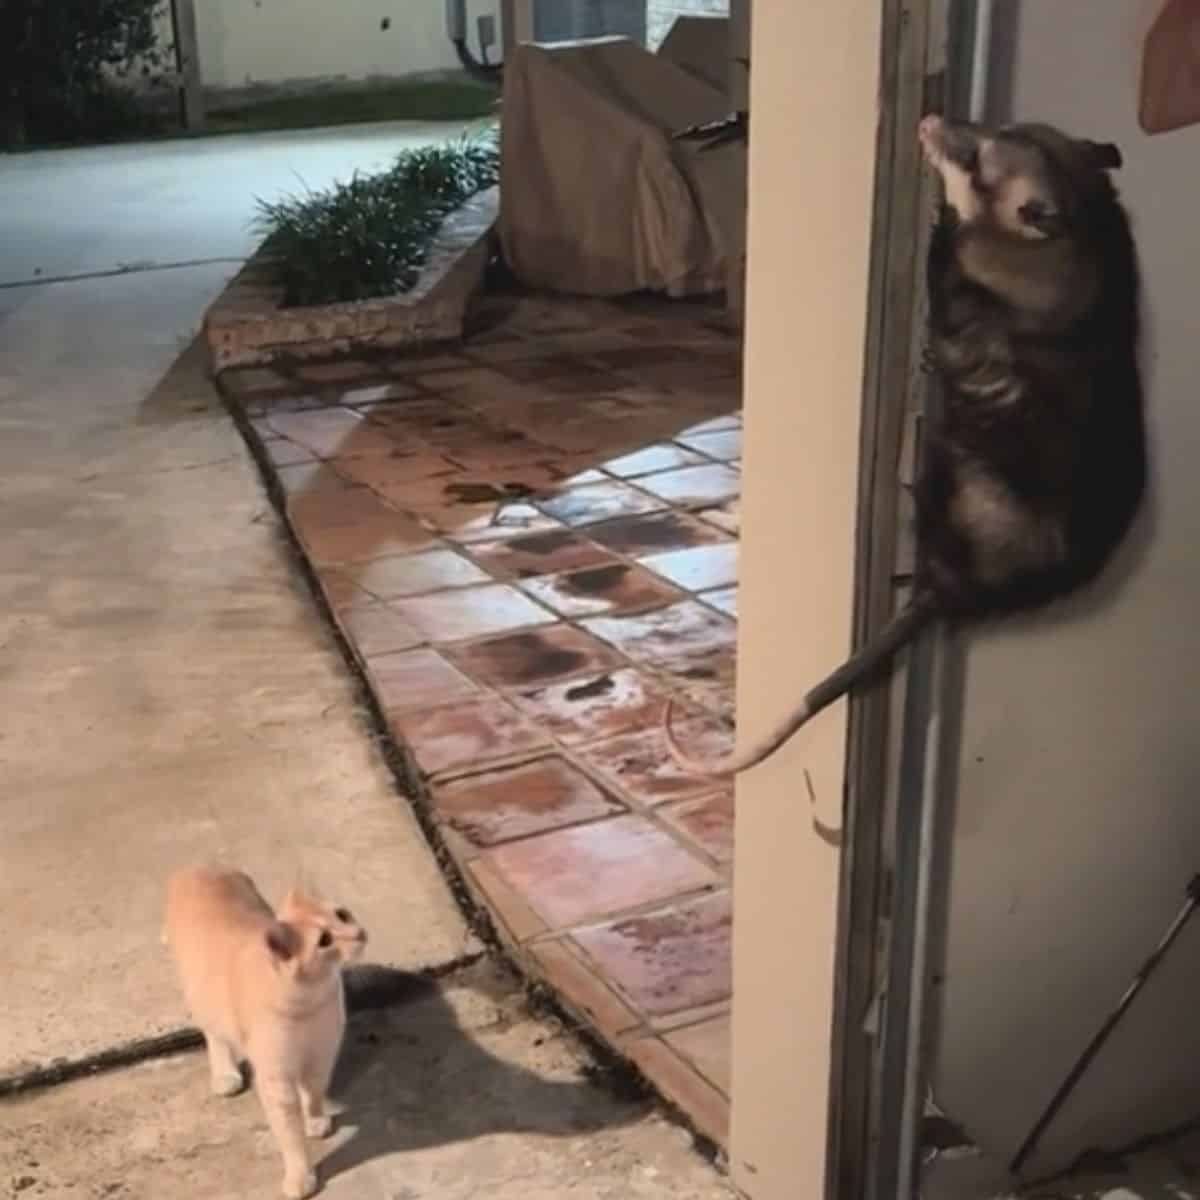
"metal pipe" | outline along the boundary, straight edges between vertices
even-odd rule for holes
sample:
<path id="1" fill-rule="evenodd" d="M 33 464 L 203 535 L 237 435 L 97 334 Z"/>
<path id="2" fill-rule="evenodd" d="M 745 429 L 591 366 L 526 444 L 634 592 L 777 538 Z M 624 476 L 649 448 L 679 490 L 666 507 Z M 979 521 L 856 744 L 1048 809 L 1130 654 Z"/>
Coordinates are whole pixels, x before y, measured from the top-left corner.
<path id="1" fill-rule="evenodd" d="M 446 24 L 447 36 L 452 43 L 461 64 L 468 74 L 485 82 L 498 83 L 502 77 L 502 64 L 490 64 L 475 58 L 467 44 L 467 25 L 466 0 L 446 0 Z"/>

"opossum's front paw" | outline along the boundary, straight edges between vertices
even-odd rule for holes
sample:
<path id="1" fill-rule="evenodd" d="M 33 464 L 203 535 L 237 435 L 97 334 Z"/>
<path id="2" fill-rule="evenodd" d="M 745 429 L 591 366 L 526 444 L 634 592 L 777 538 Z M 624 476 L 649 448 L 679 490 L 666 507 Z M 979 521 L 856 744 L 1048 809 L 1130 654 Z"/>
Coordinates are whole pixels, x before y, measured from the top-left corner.
<path id="1" fill-rule="evenodd" d="M 332 1134 L 334 1127 L 333 1118 L 327 1114 L 314 1117 L 307 1117 L 306 1122 L 306 1131 L 308 1136 L 312 1138 L 326 1138 Z"/>
<path id="2" fill-rule="evenodd" d="M 282 1188 L 282 1192 L 286 1200 L 304 1200 L 315 1193 L 318 1189 L 318 1183 L 316 1173 L 310 1169 L 300 1174 L 295 1175 L 289 1174 L 284 1177 Z"/>

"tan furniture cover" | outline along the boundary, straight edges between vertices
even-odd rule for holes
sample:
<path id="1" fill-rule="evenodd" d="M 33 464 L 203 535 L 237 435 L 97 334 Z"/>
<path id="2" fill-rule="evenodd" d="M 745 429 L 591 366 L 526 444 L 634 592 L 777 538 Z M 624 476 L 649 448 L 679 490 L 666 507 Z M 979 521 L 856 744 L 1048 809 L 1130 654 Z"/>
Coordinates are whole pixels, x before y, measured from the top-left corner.
<path id="1" fill-rule="evenodd" d="M 500 239 L 507 264 L 526 285 L 549 291 L 604 296 L 651 289 L 675 296 L 718 291 L 725 285 L 723 237 L 692 173 L 697 151 L 669 140 L 670 133 L 693 123 L 718 119 L 728 111 L 725 95 L 674 63 L 652 54 L 628 39 L 613 38 L 552 45 L 523 44 L 514 48 L 505 65 L 503 94 Z M 711 164 L 701 174 L 712 177 Z"/>

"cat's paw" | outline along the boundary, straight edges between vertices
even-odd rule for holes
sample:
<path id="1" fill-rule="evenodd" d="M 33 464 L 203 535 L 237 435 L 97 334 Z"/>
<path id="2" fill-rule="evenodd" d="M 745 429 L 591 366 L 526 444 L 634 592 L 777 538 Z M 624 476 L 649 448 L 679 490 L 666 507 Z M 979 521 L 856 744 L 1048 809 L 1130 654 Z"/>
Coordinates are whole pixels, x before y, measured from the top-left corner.
<path id="1" fill-rule="evenodd" d="M 282 1190 L 284 1197 L 288 1200 L 304 1200 L 315 1193 L 318 1189 L 317 1177 L 314 1171 L 308 1170 L 300 1175 L 285 1175 Z"/>
<path id="2" fill-rule="evenodd" d="M 308 1136 L 312 1138 L 326 1138 L 332 1134 L 334 1127 L 333 1118 L 327 1114 L 316 1117 L 307 1117 L 306 1122 L 306 1131 Z"/>
<path id="3" fill-rule="evenodd" d="M 211 1078 L 211 1089 L 213 1094 L 220 1097 L 233 1097 L 242 1091 L 244 1086 L 244 1080 L 240 1072 L 226 1072 L 219 1074 L 214 1074 Z"/>

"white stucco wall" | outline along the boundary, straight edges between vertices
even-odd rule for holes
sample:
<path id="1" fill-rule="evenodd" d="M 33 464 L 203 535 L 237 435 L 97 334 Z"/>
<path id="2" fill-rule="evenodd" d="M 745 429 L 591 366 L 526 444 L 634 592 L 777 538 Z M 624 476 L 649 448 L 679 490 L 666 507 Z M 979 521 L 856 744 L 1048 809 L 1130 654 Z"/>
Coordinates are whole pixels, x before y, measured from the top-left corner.
<path id="1" fill-rule="evenodd" d="M 445 0 L 197 0 L 196 11 L 202 74 L 206 86 L 221 88 L 335 77 L 357 80 L 375 76 L 401 76 L 458 68 L 457 56 L 445 33 Z M 498 15 L 499 0 L 468 0 L 469 44 L 476 53 L 475 19 L 486 12 Z"/>
<path id="2" fill-rule="evenodd" d="M 1195 230 L 1200 174 L 1200 125 L 1150 138 L 1136 124 L 1142 39 L 1159 0 L 1100 5 L 1091 0 L 1024 1 L 1002 14 L 1012 20 L 1012 117 L 1053 122 L 1076 134 L 1118 143 L 1125 162 L 1113 178 L 1129 209 L 1139 244 L 1144 286 L 1146 402 L 1153 480 L 1142 517 L 1105 581 L 1085 597 L 1034 618 L 1004 622 L 969 639 L 937 1057 L 933 1083 L 938 1103 L 998 1158 L 1011 1154 L 1177 912 L 1189 879 L 1200 867 L 1200 745 L 1196 723 L 1200 646 L 1194 627 L 1200 604 L 1200 409 L 1196 405 Z M 1032 1172 L 1052 1171 L 1088 1146 L 1112 1146 L 1181 1123 L 1200 1111 L 1196 1080 L 1200 1043 L 1195 997 L 1200 975 L 1200 923 L 1183 934 L 1047 1133 Z"/>
<path id="3" fill-rule="evenodd" d="M 683 15 L 728 15 L 730 11 L 730 0 L 647 0 L 647 45 L 654 50 L 665 38 L 676 18 Z"/>

